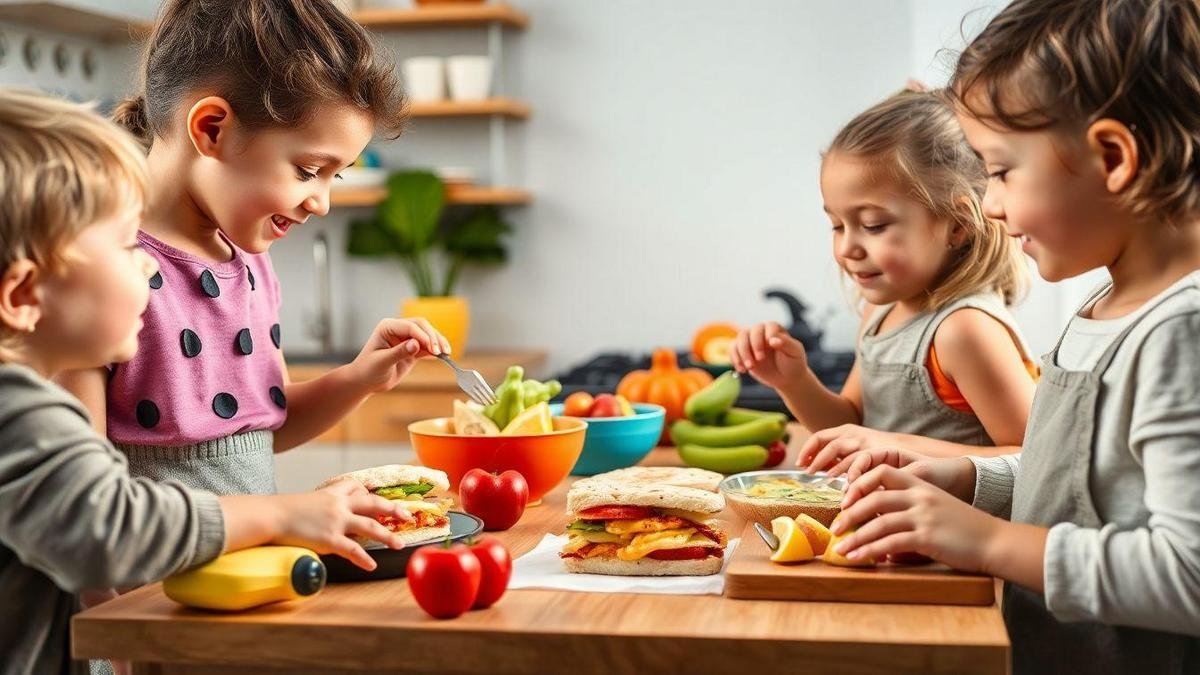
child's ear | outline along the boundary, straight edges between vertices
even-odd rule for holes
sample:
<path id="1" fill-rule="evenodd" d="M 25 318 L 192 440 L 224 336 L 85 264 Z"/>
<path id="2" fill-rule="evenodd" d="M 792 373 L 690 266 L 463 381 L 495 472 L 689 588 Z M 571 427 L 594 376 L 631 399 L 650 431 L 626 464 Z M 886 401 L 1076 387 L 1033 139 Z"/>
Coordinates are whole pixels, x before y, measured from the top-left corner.
<path id="1" fill-rule="evenodd" d="M 197 101 L 188 112 L 186 119 L 186 127 L 189 139 L 198 152 L 204 157 L 219 157 L 224 147 L 228 144 L 234 120 L 234 115 L 230 104 L 223 98 L 215 96 L 208 96 Z"/>
<path id="2" fill-rule="evenodd" d="M 20 259 L 9 265 L 0 278 L 0 324 L 10 330 L 17 332 L 33 332 L 42 314 L 41 298 L 38 290 L 39 270 L 36 264 L 26 259 Z"/>
<path id="3" fill-rule="evenodd" d="M 1100 162 L 1108 192 L 1115 194 L 1125 189 L 1136 177 L 1139 167 L 1138 144 L 1130 128 L 1122 122 L 1107 117 L 1092 123 L 1086 131 L 1086 137 L 1089 148 Z"/>

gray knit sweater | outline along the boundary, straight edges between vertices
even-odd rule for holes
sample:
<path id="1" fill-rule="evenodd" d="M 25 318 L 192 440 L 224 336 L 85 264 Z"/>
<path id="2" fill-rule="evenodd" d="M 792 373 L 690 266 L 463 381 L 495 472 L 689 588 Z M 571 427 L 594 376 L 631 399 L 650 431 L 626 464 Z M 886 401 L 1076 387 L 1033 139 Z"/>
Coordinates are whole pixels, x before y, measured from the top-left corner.
<path id="1" fill-rule="evenodd" d="M 125 458 L 95 433 L 82 406 L 64 390 L 21 365 L 0 365 L 0 595 L 4 605 L 0 628 L 0 668 L 6 673 L 86 672 L 86 664 L 70 662 L 69 621 L 78 608 L 77 591 L 141 585 L 213 559 L 224 549 L 224 524 L 220 504 L 212 493 L 191 491 L 178 484 L 162 484 L 129 476 Z"/>

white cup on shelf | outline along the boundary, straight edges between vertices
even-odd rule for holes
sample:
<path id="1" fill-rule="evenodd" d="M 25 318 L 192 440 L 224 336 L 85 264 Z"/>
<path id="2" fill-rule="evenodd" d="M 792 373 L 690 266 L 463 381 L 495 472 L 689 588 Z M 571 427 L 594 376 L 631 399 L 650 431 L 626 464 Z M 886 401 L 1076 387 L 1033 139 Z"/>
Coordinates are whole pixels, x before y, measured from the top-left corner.
<path id="1" fill-rule="evenodd" d="M 445 100 L 445 64 L 444 59 L 437 57 L 413 57 L 404 60 L 402 66 L 404 74 L 405 86 L 410 100 L 414 102 L 431 102 Z"/>
<path id="2" fill-rule="evenodd" d="M 492 61 L 488 56 L 461 55 L 448 57 L 447 66 L 450 95 L 453 100 L 462 101 L 482 100 L 488 98 L 491 89 L 492 73 Z"/>

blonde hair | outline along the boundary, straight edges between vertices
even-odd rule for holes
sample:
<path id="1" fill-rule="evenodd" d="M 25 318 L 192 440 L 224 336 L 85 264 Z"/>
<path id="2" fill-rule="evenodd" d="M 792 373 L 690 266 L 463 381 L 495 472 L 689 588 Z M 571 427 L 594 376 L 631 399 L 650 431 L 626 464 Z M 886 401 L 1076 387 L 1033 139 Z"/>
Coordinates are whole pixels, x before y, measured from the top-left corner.
<path id="1" fill-rule="evenodd" d="M 141 210 L 146 200 L 148 181 L 145 156 L 135 139 L 85 106 L 27 90 L 0 88 L 0 274 L 17 260 L 28 259 L 50 274 L 62 269 L 64 249 L 85 227 L 129 209 Z M 0 355 L 11 335 L 0 327 Z"/>
<path id="2" fill-rule="evenodd" d="M 1006 304 L 1013 304 L 1026 289 L 1026 268 L 1020 250 L 1004 230 L 1003 224 L 984 215 L 982 205 L 986 176 L 983 166 L 966 141 L 953 110 L 941 93 L 905 90 L 892 96 L 861 113 L 841 129 L 825 154 L 842 153 L 866 160 L 906 187 L 909 195 L 937 217 L 957 225 L 966 235 L 962 244 L 954 249 L 935 285 L 927 291 L 926 308 L 938 309 L 957 299 L 981 292 L 995 292 L 1002 295 Z"/>
<path id="3" fill-rule="evenodd" d="M 957 104 L 977 118 L 1012 129 L 1080 132 L 1102 118 L 1116 119 L 1128 127 L 1137 141 L 1139 168 L 1130 186 L 1119 197 L 1134 214 L 1149 215 L 1177 224 L 1200 212 L 1200 49 L 1200 4 L 1193 0 L 1017 0 L 1000 12 L 960 55 L 949 89 Z"/>

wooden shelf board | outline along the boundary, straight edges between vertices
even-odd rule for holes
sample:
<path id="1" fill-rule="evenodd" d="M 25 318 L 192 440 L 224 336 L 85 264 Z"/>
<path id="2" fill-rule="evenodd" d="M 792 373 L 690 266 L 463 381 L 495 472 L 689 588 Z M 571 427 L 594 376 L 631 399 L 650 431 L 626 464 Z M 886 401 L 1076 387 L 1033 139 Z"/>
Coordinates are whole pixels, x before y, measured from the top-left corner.
<path id="1" fill-rule="evenodd" d="M 409 9 L 365 9 L 355 12 L 352 16 L 363 26 L 379 30 L 392 29 L 411 29 L 432 27 L 475 26 L 496 23 L 518 29 L 527 28 L 529 16 L 505 3 L 486 2 L 477 4 L 453 4 L 425 6 Z"/>
<path id="2" fill-rule="evenodd" d="M 143 38 L 150 33 L 151 25 L 134 19 L 50 1 L 35 2 L 0 2 L 0 20 L 31 27 L 54 33 L 63 33 L 106 42 L 117 42 Z"/>
<path id="3" fill-rule="evenodd" d="M 516 119 L 526 119 L 530 113 L 530 107 L 524 103 L 508 98 L 499 97 L 476 101 L 457 101 L 413 102 L 410 107 L 410 114 L 414 117 L 445 117 L 501 115 Z"/>
<path id="4" fill-rule="evenodd" d="M 523 205 L 532 202 L 532 194 L 528 191 L 519 189 L 482 186 L 469 186 L 449 189 L 446 203 L 457 205 Z M 333 207 L 355 207 L 374 206 L 382 201 L 386 193 L 385 187 L 368 187 L 366 188 L 344 188 L 333 191 L 331 198 Z"/>

